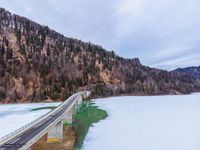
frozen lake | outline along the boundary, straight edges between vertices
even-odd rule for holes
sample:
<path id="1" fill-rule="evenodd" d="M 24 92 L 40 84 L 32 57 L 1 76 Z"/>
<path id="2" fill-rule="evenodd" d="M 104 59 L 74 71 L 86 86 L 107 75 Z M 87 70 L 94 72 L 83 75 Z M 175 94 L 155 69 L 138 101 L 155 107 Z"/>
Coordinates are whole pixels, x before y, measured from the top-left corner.
<path id="1" fill-rule="evenodd" d="M 0 137 L 2 137 L 13 131 L 30 122 L 38 118 L 46 113 L 50 111 L 50 109 L 42 110 L 32 111 L 32 109 L 42 107 L 52 106 L 56 106 L 60 104 L 61 103 L 33 103 L 31 104 L 12 104 L 0 105 Z"/>
<path id="2" fill-rule="evenodd" d="M 108 112 L 109 116 L 108 118 L 95 124 L 90 128 L 83 145 L 83 150 L 200 150 L 200 94 L 194 94 L 196 95 L 178 96 L 163 96 L 141 97 L 117 97 L 101 99 L 95 100 L 96 105 Z"/>

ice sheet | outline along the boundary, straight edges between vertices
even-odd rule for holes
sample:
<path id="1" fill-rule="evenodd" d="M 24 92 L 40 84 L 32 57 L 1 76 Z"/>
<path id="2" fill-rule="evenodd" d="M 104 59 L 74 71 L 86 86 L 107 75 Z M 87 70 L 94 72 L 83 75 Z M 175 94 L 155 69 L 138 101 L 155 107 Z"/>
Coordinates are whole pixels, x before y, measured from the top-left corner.
<path id="1" fill-rule="evenodd" d="M 90 128 L 83 145 L 83 150 L 200 150 L 200 97 L 199 93 L 194 95 L 176 96 L 162 96 L 140 97 L 115 97 L 95 100 L 96 105 L 108 112 L 109 116 L 108 118 L 95 124 Z"/>

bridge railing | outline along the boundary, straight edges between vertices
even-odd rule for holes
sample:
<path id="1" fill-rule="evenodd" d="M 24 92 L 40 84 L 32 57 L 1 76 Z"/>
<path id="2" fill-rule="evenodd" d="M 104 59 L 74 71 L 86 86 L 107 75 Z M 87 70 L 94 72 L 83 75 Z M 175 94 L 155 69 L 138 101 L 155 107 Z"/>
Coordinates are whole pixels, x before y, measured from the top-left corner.
<path id="1" fill-rule="evenodd" d="M 31 139 L 30 141 L 26 143 L 27 144 L 23 146 L 23 149 L 27 149 L 37 141 L 39 140 L 37 139 L 39 139 L 44 135 L 46 134 L 44 133 L 47 133 L 49 129 L 50 128 L 54 126 L 59 122 L 61 121 L 64 116 L 65 114 L 66 116 L 66 113 L 70 111 L 73 107 L 76 102 L 80 97 L 79 95 L 78 97 L 76 97 L 75 101 L 72 103 L 66 111 L 53 122 L 48 126 L 39 134 Z"/>
<path id="2" fill-rule="evenodd" d="M 91 91 L 82 91 L 84 92 L 79 92 L 75 94 L 74 94 L 67 99 L 66 101 L 61 104 L 55 109 L 51 111 L 46 114 L 45 114 L 38 118 L 25 125 L 14 131 L 13 131 L 10 133 L 0 138 L 0 145 L 8 141 L 14 137 L 15 136 L 19 135 L 28 129 L 33 126 L 47 117 L 51 115 L 64 105 L 67 103 L 69 103 L 70 99 L 71 99 L 76 96 L 80 94 L 80 95 L 89 94 L 87 93 Z"/>

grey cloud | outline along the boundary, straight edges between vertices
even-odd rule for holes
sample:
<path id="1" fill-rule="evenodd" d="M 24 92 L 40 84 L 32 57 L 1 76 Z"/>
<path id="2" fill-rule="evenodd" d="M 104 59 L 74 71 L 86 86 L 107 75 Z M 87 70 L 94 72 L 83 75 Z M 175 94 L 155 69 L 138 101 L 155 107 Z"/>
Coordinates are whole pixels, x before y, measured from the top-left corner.
<path id="1" fill-rule="evenodd" d="M 29 18 L 41 24 L 46 25 L 69 37 L 77 38 L 86 41 L 90 41 L 101 45 L 109 50 L 115 50 L 120 55 L 126 57 L 139 57 L 145 65 L 155 66 L 160 68 L 171 69 L 175 67 L 180 67 L 194 65 L 200 65 L 199 57 L 200 55 L 199 45 L 200 41 L 200 31 L 199 27 L 200 19 L 200 2 L 197 0 L 151 0 L 153 1 L 145 0 L 94 0 L 16 0 L 0 0 L 0 6 L 5 8 L 13 12 Z"/>

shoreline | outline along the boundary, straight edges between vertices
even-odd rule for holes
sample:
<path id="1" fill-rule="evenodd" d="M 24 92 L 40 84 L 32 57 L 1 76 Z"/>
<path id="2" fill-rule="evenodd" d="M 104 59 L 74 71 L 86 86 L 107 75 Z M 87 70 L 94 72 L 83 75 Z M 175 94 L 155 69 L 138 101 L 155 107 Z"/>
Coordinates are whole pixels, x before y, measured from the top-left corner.
<path id="1" fill-rule="evenodd" d="M 90 127 L 94 125 L 92 124 L 99 122 L 99 121 L 104 119 L 108 116 L 107 112 L 101 109 L 97 106 L 95 104 L 93 101 L 85 101 L 80 107 L 77 111 L 78 112 L 74 115 L 74 119 L 72 124 L 70 125 L 64 125 L 64 138 L 62 143 L 47 143 L 46 141 L 47 135 L 43 136 L 39 141 L 35 143 L 32 147 L 33 150 L 40 150 L 40 147 L 42 147 L 46 149 L 53 150 L 56 148 L 59 148 L 60 150 L 73 149 L 81 149 L 84 142 L 86 136 L 88 132 Z M 68 132 L 65 131 L 67 130 Z"/>
<path id="2" fill-rule="evenodd" d="M 185 94 L 177 93 L 179 94 L 165 94 L 151 95 L 145 95 L 137 94 L 139 95 L 127 94 L 116 95 L 102 96 L 97 96 L 90 98 L 95 100 L 97 99 L 104 98 L 118 97 L 131 96 L 147 97 L 146 96 L 148 97 L 157 96 L 171 96 L 186 95 L 191 95 L 194 93 L 199 93 L 200 93 L 200 92 L 193 92 L 193 93 Z M 55 100 L 55 101 L 47 99 L 45 100 L 40 101 L 38 102 L 33 102 L 27 101 L 27 102 L 25 101 L 21 102 L 21 101 L 18 103 L 8 103 L 3 100 L 5 102 L 0 102 L 0 105 L 15 104 L 31 104 L 46 103 L 44 104 L 51 103 L 61 103 L 65 101 L 63 101 Z"/>

